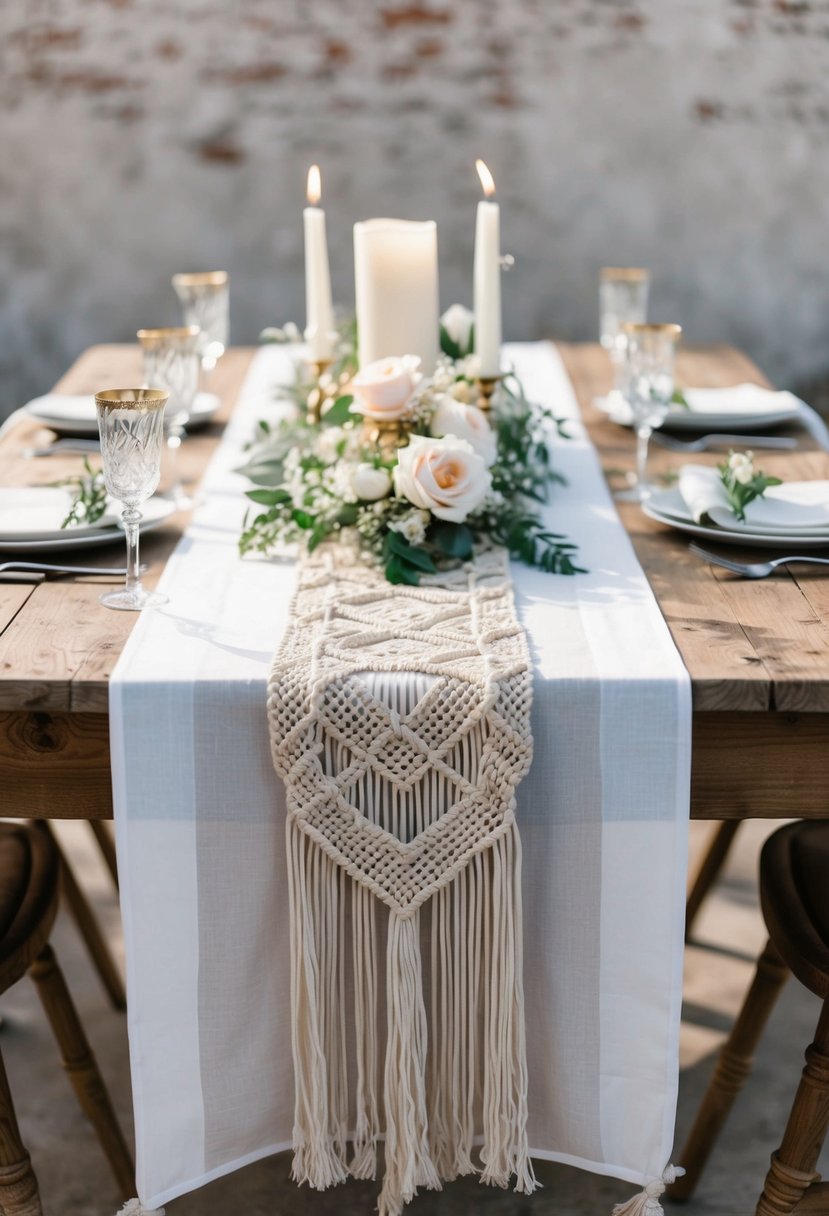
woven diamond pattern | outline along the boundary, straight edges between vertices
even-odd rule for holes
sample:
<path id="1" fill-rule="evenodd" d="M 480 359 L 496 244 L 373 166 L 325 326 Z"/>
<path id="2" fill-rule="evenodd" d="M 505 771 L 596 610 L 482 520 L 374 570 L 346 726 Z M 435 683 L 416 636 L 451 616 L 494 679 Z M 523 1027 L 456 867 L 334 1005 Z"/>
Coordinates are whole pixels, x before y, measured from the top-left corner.
<path id="1" fill-rule="evenodd" d="M 268 709 L 274 764 L 287 785 L 289 816 L 328 855 L 400 916 L 408 916 L 451 880 L 475 854 L 489 847 L 514 822 L 516 786 L 531 765 L 531 671 L 525 636 L 516 619 L 505 552 L 492 548 L 459 570 L 426 579 L 420 587 L 395 587 L 343 546 L 328 545 L 304 560 L 288 630 L 270 672 Z M 411 682 L 404 673 L 422 673 L 432 680 L 427 692 L 412 704 Z"/>

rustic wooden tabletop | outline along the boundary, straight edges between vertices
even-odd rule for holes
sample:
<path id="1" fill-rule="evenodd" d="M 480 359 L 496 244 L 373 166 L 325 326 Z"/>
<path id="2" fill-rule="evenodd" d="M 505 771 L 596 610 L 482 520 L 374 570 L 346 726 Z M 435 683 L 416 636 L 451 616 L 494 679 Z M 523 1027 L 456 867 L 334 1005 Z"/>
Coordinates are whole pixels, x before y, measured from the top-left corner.
<path id="1" fill-rule="evenodd" d="M 622 504 L 620 512 L 692 679 L 694 703 L 693 814 L 708 818 L 829 814 L 829 579 L 816 568 L 799 567 L 759 583 L 742 580 L 691 555 L 686 537 L 647 519 L 635 504 Z M 99 604 L 100 579 L 83 578 L 31 584 L 0 583 L 0 810 L 1 814 L 84 818 L 110 815 L 107 692 L 109 676 L 135 620 L 131 614 L 110 612 Z M 610 386 L 610 366 L 602 349 L 592 344 L 563 344 L 560 349 L 579 398 L 585 420 L 611 484 L 634 465 L 634 441 L 631 433 L 608 420 L 591 403 Z M 235 348 L 223 358 L 210 386 L 223 403 L 213 424 L 192 434 L 181 450 L 184 478 L 197 479 L 217 443 L 254 352 Z M 81 457 L 24 460 L 22 450 L 37 441 L 38 424 L 25 420 L 0 439 L 0 485 L 44 484 L 79 470 Z M 55 388 L 74 395 L 138 380 L 140 360 L 136 346 L 100 346 L 87 350 Z M 765 380 L 749 359 L 730 347 L 682 350 L 678 365 L 678 382 L 699 387 Z M 803 441 L 797 452 L 763 452 L 762 469 L 791 478 L 829 477 L 829 454 L 817 450 L 807 434 L 791 429 Z M 142 540 L 142 559 L 150 568 L 145 581 L 152 586 L 188 520 L 180 514 Z M 714 464 L 722 453 L 689 457 L 651 447 L 651 471 L 656 477 L 691 459 Z M 83 564 L 120 565 L 124 553 L 118 545 L 84 551 Z M 733 554 L 751 560 L 751 550 L 733 550 Z"/>

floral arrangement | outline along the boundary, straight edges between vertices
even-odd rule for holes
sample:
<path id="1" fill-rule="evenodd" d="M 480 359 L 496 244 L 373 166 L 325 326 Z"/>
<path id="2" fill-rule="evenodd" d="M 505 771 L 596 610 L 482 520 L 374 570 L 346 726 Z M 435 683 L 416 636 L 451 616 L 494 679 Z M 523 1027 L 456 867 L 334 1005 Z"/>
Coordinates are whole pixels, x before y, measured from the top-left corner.
<path id="1" fill-rule="evenodd" d="M 753 463 L 754 455 L 752 451 L 741 453 L 731 450 L 728 459 L 718 465 L 720 476 L 730 507 L 738 520 L 745 522 L 745 507 L 753 500 L 763 495 L 768 487 L 782 484 L 781 479 L 767 476 L 760 471 L 756 470 Z"/>
<path id="2" fill-rule="evenodd" d="M 514 373 L 504 376 L 500 404 L 486 412 L 475 404 L 475 372 L 470 313 L 456 305 L 441 318 L 442 357 L 430 379 L 420 373 L 420 359 L 409 356 L 379 360 L 355 373 L 346 348 L 339 363 L 317 384 L 297 384 L 298 416 L 272 427 L 262 422 L 243 473 L 255 487 L 246 494 L 262 510 L 246 517 L 239 551 L 269 553 L 299 543 L 311 551 L 328 539 L 355 540 L 367 561 L 379 561 L 391 583 L 414 584 L 446 563 L 470 559 L 477 546 L 490 542 L 505 546 L 512 556 L 551 573 L 582 573 L 574 560 L 576 547 L 562 535 L 547 530 L 537 506 L 546 502 L 551 484 L 564 479 L 552 468 L 548 438 L 551 426 L 566 434 L 551 412 L 531 405 Z M 316 408 L 304 411 L 298 404 L 303 398 Z"/>

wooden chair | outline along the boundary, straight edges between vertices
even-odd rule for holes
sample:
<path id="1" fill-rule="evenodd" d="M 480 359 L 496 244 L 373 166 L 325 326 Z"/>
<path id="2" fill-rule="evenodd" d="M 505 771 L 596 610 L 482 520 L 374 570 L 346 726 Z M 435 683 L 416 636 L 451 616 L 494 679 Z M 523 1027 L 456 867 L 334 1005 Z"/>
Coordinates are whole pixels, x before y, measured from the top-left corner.
<path id="1" fill-rule="evenodd" d="M 69 910 L 83 939 L 95 968 L 114 1008 L 119 1011 L 126 1010 L 126 996 L 123 980 L 92 907 L 77 877 L 48 820 L 39 820 L 35 823 L 39 829 L 50 836 L 53 845 L 60 855 L 62 866 L 62 893 Z M 88 821 L 116 887 L 118 883 L 114 842 L 106 824 L 99 821 Z"/>
<path id="2" fill-rule="evenodd" d="M 685 940 L 690 940 L 698 913 L 710 890 L 717 879 L 728 857 L 733 842 L 741 823 L 739 819 L 721 821 L 716 827 L 710 840 L 695 870 L 689 878 L 686 902 Z"/>
<path id="3" fill-rule="evenodd" d="M 103 1081 L 48 939 L 58 907 L 60 858 L 49 834 L 16 824 L 0 823 L 0 993 L 4 992 L 27 972 L 32 976 L 58 1044 L 62 1061 L 81 1105 L 92 1124 L 113 1171 L 123 1199 L 135 1193 L 134 1166 Z M 3 1061 L 0 1054 L 0 1210 L 7 1216 L 42 1216 L 37 1183 L 28 1154 L 22 1142 Z"/>
<path id="4" fill-rule="evenodd" d="M 821 1184 L 815 1167 L 829 1124 L 829 822 L 803 821 L 783 826 L 766 841 L 760 860 L 760 899 L 770 939 L 759 960 L 756 974 L 739 1016 L 724 1047 L 687 1142 L 679 1158 L 687 1172 L 671 1189 L 671 1198 L 681 1202 L 691 1197 L 717 1136 L 751 1068 L 753 1053 L 776 999 L 789 972 L 824 1001 L 814 1041 L 806 1050 L 806 1062 L 780 1147 L 774 1152 L 754 1216 L 784 1216 L 829 1213 L 829 1184 Z"/>

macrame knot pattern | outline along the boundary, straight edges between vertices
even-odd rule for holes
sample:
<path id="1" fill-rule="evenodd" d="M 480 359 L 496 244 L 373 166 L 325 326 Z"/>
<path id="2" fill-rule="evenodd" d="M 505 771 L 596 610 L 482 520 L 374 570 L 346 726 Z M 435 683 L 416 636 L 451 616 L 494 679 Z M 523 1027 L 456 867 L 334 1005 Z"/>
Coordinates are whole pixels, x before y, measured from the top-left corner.
<path id="1" fill-rule="evenodd" d="M 424 580 L 419 587 L 395 587 L 343 546 L 323 546 L 303 562 L 288 628 L 273 664 L 268 689 L 268 714 L 273 760 L 287 791 L 287 843 L 292 959 L 293 1047 L 296 1086 L 293 1178 L 319 1189 L 353 1177 L 375 1178 L 378 1140 L 385 1135 L 385 1174 L 378 1205 L 381 1216 L 397 1216 L 420 1187 L 439 1189 L 444 1180 L 479 1171 L 482 1181 L 530 1193 L 536 1186 L 527 1148 L 527 1077 L 523 985 L 520 843 L 515 820 L 516 787 L 531 765 L 531 670 L 527 644 L 515 613 L 505 551 L 491 548 L 462 568 Z M 346 1060 L 346 1044 L 353 1042 L 353 1069 Z"/>

